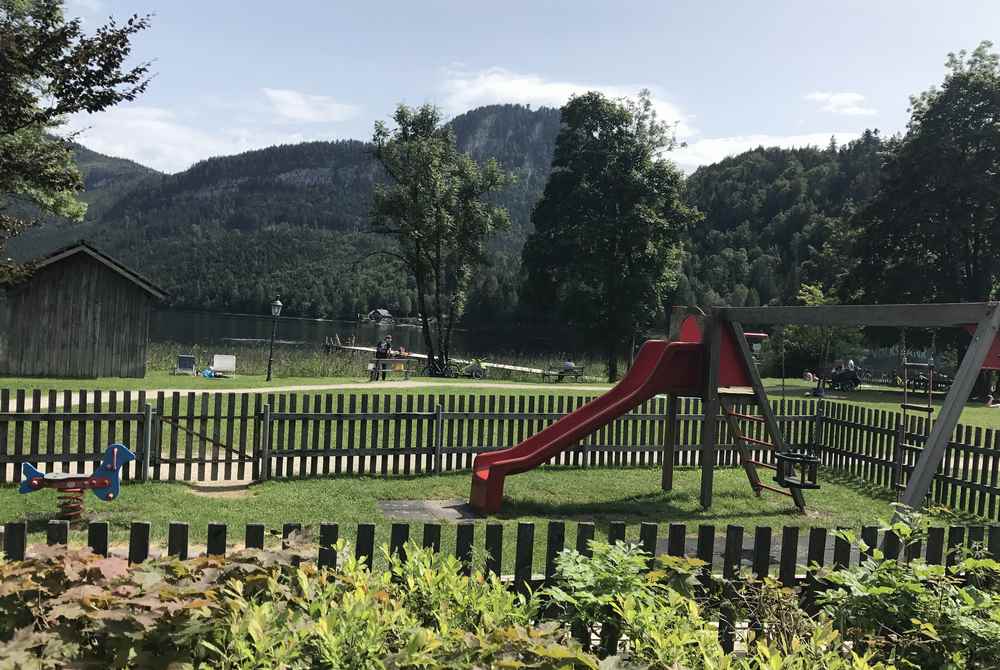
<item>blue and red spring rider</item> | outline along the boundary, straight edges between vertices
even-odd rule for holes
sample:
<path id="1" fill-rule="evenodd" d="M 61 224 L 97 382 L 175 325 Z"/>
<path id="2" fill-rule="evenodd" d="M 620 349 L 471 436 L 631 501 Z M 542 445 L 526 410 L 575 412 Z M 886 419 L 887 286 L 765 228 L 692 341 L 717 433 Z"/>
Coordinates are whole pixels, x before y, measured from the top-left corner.
<path id="1" fill-rule="evenodd" d="M 135 455 L 124 445 L 117 443 L 109 446 L 98 468 L 90 475 L 63 473 L 43 473 L 27 462 L 22 465 L 23 477 L 18 492 L 25 494 L 44 489 L 55 489 L 58 493 L 58 504 L 61 518 L 69 520 L 79 519 L 83 511 L 83 492 L 90 489 L 100 500 L 109 501 L 117 499 L 120 491 L 120 470 L 122 466 L 136 459 Z"/>

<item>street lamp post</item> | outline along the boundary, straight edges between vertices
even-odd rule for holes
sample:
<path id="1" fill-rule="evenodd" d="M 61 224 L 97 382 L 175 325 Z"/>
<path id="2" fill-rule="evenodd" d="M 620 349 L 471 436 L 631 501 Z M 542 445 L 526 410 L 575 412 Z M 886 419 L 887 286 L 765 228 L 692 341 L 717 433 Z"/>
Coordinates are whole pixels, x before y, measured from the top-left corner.
<path id="1" fill-rule="evenodd" d="M 279 317 L 283 306 L 278 297 L 273 301 L 270 305 L 273 322 L 271 335 L 266 381 L 270 382 L 272 378 L 273 351 Z"/>

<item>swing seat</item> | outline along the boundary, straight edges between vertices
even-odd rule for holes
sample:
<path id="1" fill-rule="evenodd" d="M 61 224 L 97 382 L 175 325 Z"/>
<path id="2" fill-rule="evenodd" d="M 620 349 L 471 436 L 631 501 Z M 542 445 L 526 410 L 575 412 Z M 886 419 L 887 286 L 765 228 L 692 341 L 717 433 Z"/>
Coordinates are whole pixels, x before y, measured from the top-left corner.
<path id="1" fill-rule="evenodd" d="M 775 453 L 777 473 L 773 480 L 787 488 L 814 490 L 820 488 L 817 478 L 817 469 L 819 462 L 819 458 L 811 453 L 804 451 L 784 451 Z"/>

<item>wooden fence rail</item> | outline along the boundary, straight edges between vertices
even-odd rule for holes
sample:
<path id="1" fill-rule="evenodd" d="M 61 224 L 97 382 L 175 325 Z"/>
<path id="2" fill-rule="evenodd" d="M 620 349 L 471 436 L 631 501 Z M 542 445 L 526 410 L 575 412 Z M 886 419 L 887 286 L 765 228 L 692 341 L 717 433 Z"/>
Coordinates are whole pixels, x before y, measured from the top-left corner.
<path id="1" fill-rule="evenodd" d="M 900 413 L 875 410 L 845 403 L 828 403 L 822 420 L 821 455 L 823 464 L 830 469 L 865 480 L 881 487 L 899 491 L 904 490 L 931 428 L 928 418 L 908 416 L 906 426 Z M 1000 520 L 1000 430 L 960 425 L 955 430 L 928 497 L 930 503 L 991 520 Z"/>
<path id="2" fill-rule="evenodd" d="M 643 523 L 631 528 L 622 522 L 610 522 L 600 538 L 594 523 L 550 521 L 545 526 L 544 542 L 533 522 L 517 522 L 512 554 L 504 544 L 504 523 L 419 524 L 391 523 L 386 530 L 368 522 L 342 528 L 353 541 L 352 554 L 374 569 L 385 569 L 377 559 L 377 546 L 387 545 L 390 554 L 399 555 L 410 539 L 438 551 L 451 549 L 469 571 L 475 554 L 480 551 L 487 571 L 511 578 L 516 588 L 543 583 L 554 576 L 556 555 L 570 547 L 588 555 L 590 540 L 625 541 L 638 545 L 649 554 L 697 558 L 705 562 L 707 572 L 732 576 L 747 568 L 758 577 L 773 576 L 790 588 L 799 585 L 807 564 L 841 569 L 857 564 L 871 554 L 860 554 L 848 541 L 826 528 L 760 527 L 749 529 L 734 524 L 721 529 L 709 524 L 690 528 L 682 524 Z M 870 547 L 881 546 L 888 560 L 922 558 L 931 564 L 954 563 L 963 548 L 985 556 L 1000 558 L 1000 526 L 931 527 L 926 542 L 905 546 L 890 530 L 882 534 L 877 527 L 860 528 L 860 535 Z M 132 522 L 127 548 L 121 550 L 131 563 L 140 563 L 157 554 L 187 559 L 197 554 L 221 556 L 240 549 L 264 549 L 267 530 L 263 524 L 247 524 L 239 537 L 224 524 L 208 524 L 205 544 L 196 552 L 189 541 L 189 526 L 185 523 L 170 523 L 164 552 L 151 543 L 152 528 L 149 522 Z M 341 536 L 341 524 L 323 523 L 303 528 L 303 524 L 288 522 L 281 527 L 282 548 L 294 542 L 299 548 L 313 551 L 318 565 L 336 567 L 338 557 L 335 547 Z M 31 556 L 26 521 L 5 524 L 2 547 L 7 560 L 22 560 Z M 111 555 L 108 522 L 92 522 L 86 527 L 87 544 L 96 554 Z M 68 544 L 69 522 L 49 521 L 47 529 L 47 544 Z"/>

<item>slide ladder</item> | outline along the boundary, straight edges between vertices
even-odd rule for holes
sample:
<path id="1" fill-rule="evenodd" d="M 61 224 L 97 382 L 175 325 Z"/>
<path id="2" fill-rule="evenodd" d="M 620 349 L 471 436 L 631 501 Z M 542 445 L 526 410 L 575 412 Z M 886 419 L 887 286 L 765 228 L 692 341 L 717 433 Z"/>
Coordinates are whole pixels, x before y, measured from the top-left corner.
<path id="1" fill-rule="evenodd" d="M 754 447 L 779 454 L 790 454 L 780 431 L 776 426 L 772 429 L 766 416 L 743 413 L 738 411 L 732 398 L 723 394 L 720 399 L 725 420 L 736 443 L 741 465 L 755 494 L 759 497 L 763 491 L 773 492 L 791 497 L 798 508 L 804 510 L 804 498 L 801 492 L 801 488 L 814 488 L 814 484 L 796 485 L 798 481 L 788 478 L 787 464 L 781 462 L 777 465 L 754 459 L 752 451 Z M 747 435 L 740 426 L 740 421 L 763 425 L 770 437 L 771 441 L 763 440 Z M 758 467 L 774 471 L 776 481 L 782 488 L 766 484 L 761 481 L 757 471 Z"/>

